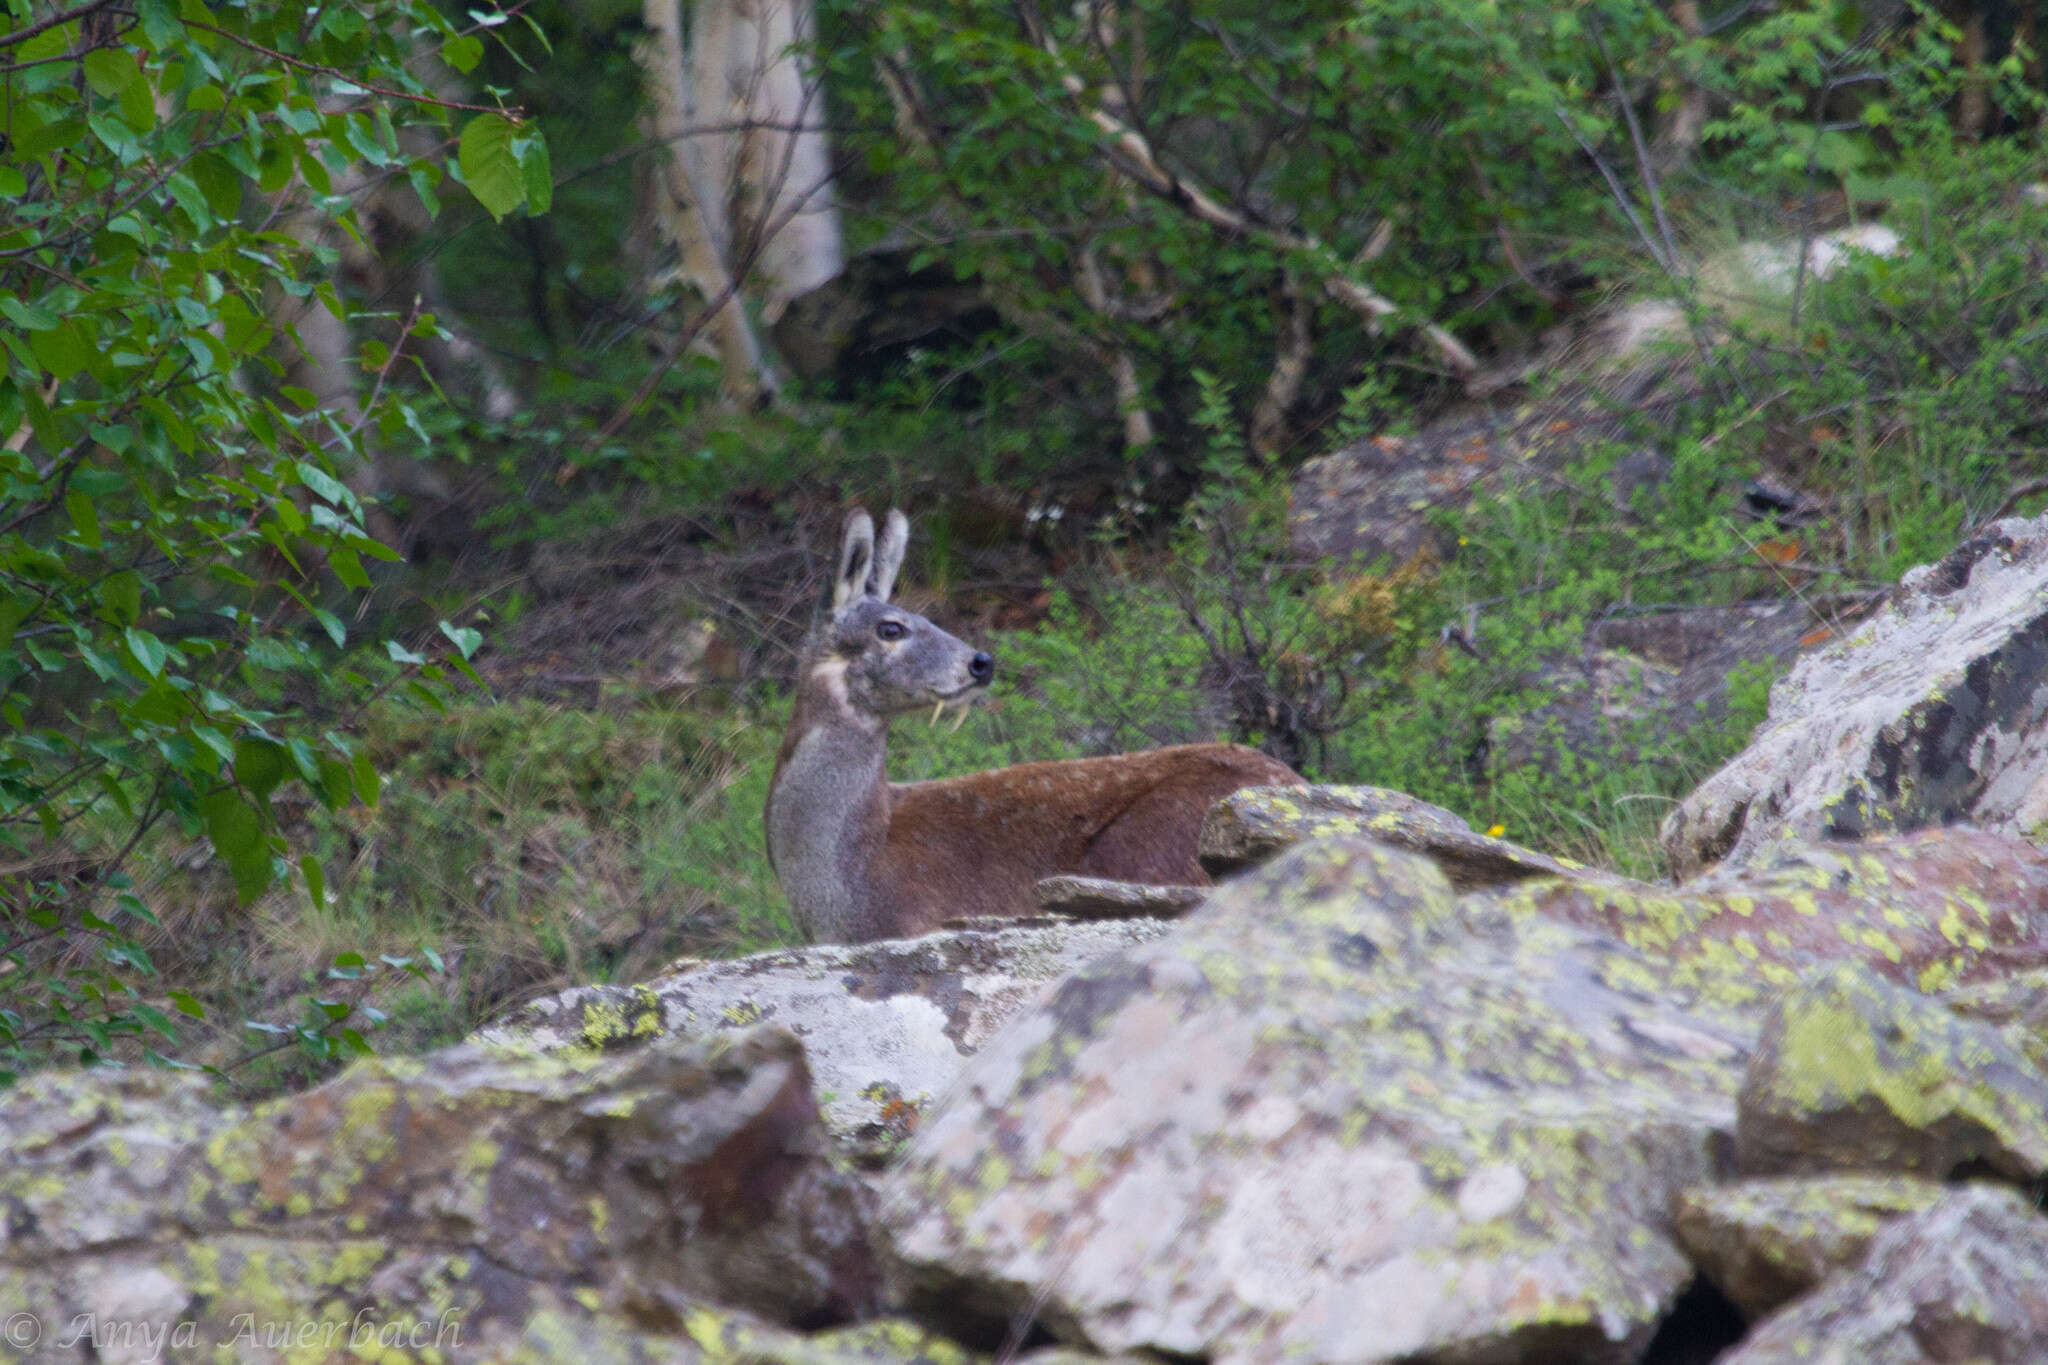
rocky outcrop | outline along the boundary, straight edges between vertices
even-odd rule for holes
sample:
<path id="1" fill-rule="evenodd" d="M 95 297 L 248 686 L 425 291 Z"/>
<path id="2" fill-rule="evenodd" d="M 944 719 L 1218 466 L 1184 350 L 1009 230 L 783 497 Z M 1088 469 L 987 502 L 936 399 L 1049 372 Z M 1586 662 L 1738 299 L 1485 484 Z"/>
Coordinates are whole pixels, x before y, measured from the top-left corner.
<path id="1" fill-rule="evenodd" d="M 1682 1247 L 1718 1290 L 1751 1319 L 1762 1317 L 1836 1273 L 1859 1265 L 1878 1232 L 1893 1218 L 1932 1206 L 1948 1187 L 1931 1180 L 1899 1175 L 1837 1175 L 1750 1179 L 1685 1192 L 1675 1205 L 1675 1233 Z"/>
<path id="2" fill-rule="evenodd" d="M 802 1039 L 831 1131 L 848 1142 L 885 1150 L 911 1131 L 922 1105 L 945 1090 L 969 1057 L 1006 1020 L 1036 1000 L 1048 984 L 1098 954 L 1157 938 L 1169 927 L 1158 919 L 1142 918 L 1083 923 L 1041 921 L 855 945 L 821 945 L 721 961 L 687 961 L 640 985 L 582 987 L 532 1003 L 479 1034 L 481 1039 L 539 1051 L 629 1047 L 654 1037 L 747 1029 L 764 1022 L 779 1025 Z"/>
<path id="3" fill-rule="evenodd" d="M 2048 1173 L 2048 1077 L 1993 1025 L 1960 1017 L 1927 997 L 1886 982 L 1864 967 L 1838 966 L 1802 982 L 1781 996 L 1765 1024 L 1739 1097 L 1735 1157 L 1743 1170 L 1758 1173 L 1870 1170 L 1914 1172 L 1941 1179 L 1968 1170 L 1986 1170 L 2024 1183 Z"/>
<path id="4" fill-rule="evenodd" d="M 2048 823 L 2048 518 L 1998 521 L 1938 563 L 1907 573 L 1886 609 L 1855 635 L 1805 656 L 1772 691 L 1769 718 L 1746 749 L 1698 788 L 1667 820 L 1662 841 L 1673 867 L 1684 877 L 1725 858 L 1737 864 L 1753 860 L 1781 837 L 1851 838 L 1960 822 L 1995 831 L 2038 837 Z"/>
<path id="5" fill-rule="evenodd" d="M 1638 762 L 1646 748 L 1667 748 L 1672 734 L 1728 723 L 1731 675 L 1744 666 L 1777 668 L 1809 648 L 1853 630 L 1872 604 L 1867 597 L 1809 597 L 1674 608 L 1601 618 L 1587 627 L 1579 651 L 1549 659 L 1524 678 L 1529 692 L 1544 699 L 1533 708 L 1496 717 L 1488 724 L 1487 759 L 1496 770 L 1528 765 L 1556 765 L 1565 756 L 1605 766 Z"/>
<path id="6" fill-rule="evenodd" d="M 823 1324 L 875 1313 L 881 1288 L 869 1237 L 867 1189 L 832 1160 L 798 1042 L 780 1029 L 660 1043 L 620 1057 L 538 1058 L 471 1044 L 418 1060 L 363 1060 L 323 1087 L 246 1110 L 216 1104 L 203 1077 L 154 1071 L 114 1077 L 39 1072 L 0 1096 L 9 1159 L 0 1168 L 0 1300 L 32 1319 L 37 1340 L 7 1339 L 31 1359 L 79 1360 L 77 1325 L 100 1321 L 133 1337 L 185 1328 L 198 1359 L 225 1343 L 243 1359 L 284 1358 L 273 1340 L 238 1338 L 238 1328 L 308 1332 L 334 1350 L 365 1329 L 374 1350 L 387 1328 L 409 1350 L 432 1344 L 456 1360 L 527 1351 L 550 1335 L 628 1350 L 640 1323 L 694 1332 L 694 1321 L 795 1340 L 767 1323 Z"/>
<path id="7" fill-rule="evenodd" d="M 1585 874 L 1586 869 L 1472 830 L 1464 820 L 1444 809 L 1397 791 L 1372 786 L 1312 786 L 1245 788 L 1225 798 L 1209 810 L 1198 839 L 1198 856 L 1205 870 L 1218 877 L 1264 861 L 1296 843 L 1333 835 L 1362 835 L 1389 846 L 1421 854 L 1436 864 L 1457 891 L 1531 879 Z"/>
<path id="8" fill-rule="evenodd" d="M 1726 870 L 1673 889 L 1616 879 L 1532 882 L 1490 893 L 1511 908 L 1613 933 L 1660 964 L 1660 977 L 1676 990 L 1702 993 L 1752 1014 L 1817 968 L 1840 962 L 1861 963 L 1886 978 L 1928 993 L 2048 966 L 2048 853 L 2024 840 L 1954 828 L 1852 844 L 1782 843 L 1748 870 Z"/>
<path id="9" fill-rule="evenodd" d="M 1720 1358 L 1720 1365 L 1953 1365 L 1960 1362 L 2025 1365 L 2041 1360 L 2048 1337 L 2048 1220 L 2020 1193 L 1995 1187 L 1973 1186 L 1954 1189 L 1931 1207 L 1893 1220 L 1878 1233 L 1865 1260 L 1760 1324 L 1738 1348 Z"/>
<path id="10" fill-rule="evenodd" d="M 1170 938 L 1087 964 L 985 1048 L 921 1129 L 884 1188 L 900 1293 L 925 1320 L 983 1328 L 1029 1314 L 1063 1340 L 1092 1347 L 1235 1360 L 1630 1359 L 1693 1272 L 1668 1233 L 1671 1198 L 1712 1178 L 1718 1136 L 1728 1129 L 1749 1028 L 1736 1016 L 1659 997 L 1649 962 L 1607 937 L 1454 894 L 1444 875 L 1422 858 L 1349 836 L 1310 843 L 1220 891 Z"/>
<path id="11" fill-rule="evenodd" d="M 1445 418 L 1410 436 L 1374 435 L 1305 462 L 1293 478 L 1289 515 L 1290 548 L 1298 557 L 1367 563 L 1385 558 L 1397 567 L 1418 555 L 1448 557 L 1455 549 L 1455 538 L 1443 532 L 1443 513 L 1457 511 L 1482 491 L 1557 472 L 1573 461 L 1619 441 L 1636 444 L 1639 450 L 1618 460 L 1612 479 L 1624 508 L 1634 487 L 1660 482 L 1669 467 L 1647 439 L 1658 428 L 1657 412 L 1682 398 L 1683 386 L 1660 392 L 1657 383 L 1670 367 L 1660 366 L 1600 393 L 1582 387 L 1566 396 L 1500 408 L 1479 407 Z"/>

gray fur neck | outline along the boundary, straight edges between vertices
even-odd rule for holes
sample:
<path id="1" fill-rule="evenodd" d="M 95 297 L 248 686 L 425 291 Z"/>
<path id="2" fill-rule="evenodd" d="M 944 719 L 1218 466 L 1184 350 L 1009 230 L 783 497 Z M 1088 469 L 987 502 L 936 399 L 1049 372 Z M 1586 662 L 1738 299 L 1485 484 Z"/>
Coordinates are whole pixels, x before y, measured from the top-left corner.
<path id="1" fill-rule="evenodd" d="M 887 719 L 857 712 L 846 701 L 843 680 L 828 667 L 807 678 L 792 726 L 793 743 L 787 747 L 771 788 L 766 824 L 771 861 L 801 929 L 816 942 L 856 942 L 876 934 L 867 870 L 888 827 L 888 802 L 885 763 Z"/>

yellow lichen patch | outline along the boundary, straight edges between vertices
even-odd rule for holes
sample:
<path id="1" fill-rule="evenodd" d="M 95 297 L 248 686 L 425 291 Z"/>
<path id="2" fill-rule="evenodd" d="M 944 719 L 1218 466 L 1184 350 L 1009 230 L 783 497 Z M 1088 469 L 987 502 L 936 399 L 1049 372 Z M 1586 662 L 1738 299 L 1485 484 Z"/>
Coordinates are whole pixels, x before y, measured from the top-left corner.
<path id="1" fill-rule="evenodd" d="M 486 1137 L 479 1137 L 468 1144 L 457 1164 L 457 1170 L 464 1175 L 472 1177 L 487 1173 L 496 1166 L 501 1150 L 499 1143 Z"/>
<path id="2" fill-rule="evenodd" d="M 664 1010 L 660 997 L 646 984 L 635 985 L 636 1010 L 630 1028 L 635 1038 L 649 1038 L 660 1034 L 664 1027 Z"/>
<path id="3" fill-rule="evenodd" d="M 696 1309 L 687 1314 L 684 1320 L 684 1331 L 691 1341 L 707 1352 L 720 1353 L 725 1349 L 728 1321 L 709 1309 Z"/>
<path id="4" fill-rule="evenodd" d="M 2048 1164 L 2048 1080 L 1992 1028 L 1960 1020 L 1937 1004 L 1880 981 L 1862 969 L 1840 969 L 1785 996 L 1770 1034 L 1777 1041 L 1752 1070 L 1752 1085 L 1770 1110 L 1783 1113 L 1824 1112 L 1846 1105 L 1878 1105 L 1906 1129 L 1923 1132 L 1944 1124 L 1947 1132 L 1978 1132 L 1981 1141 L 2017 1153 L 2029 1168 Z"/>
<path id="5" fill-rule="evenodd" d="M 647 1035 L 635 1027 L 636 1021 L 629 1021 L 623 1007 L 609 995 L 583 1002 L 580 1025 L 575 1040 L 584 1047 L 601 1050 L 612 1048 Z"/>
<path id="6" fill-rule="evenodd" d="M 760 1006 L 752 1001 L 739 1001 L 725 1008 L 721 1013 L 722 1022 L 729 1027 L 748 1027 L 760 1022 L 765 1016 Z"/>

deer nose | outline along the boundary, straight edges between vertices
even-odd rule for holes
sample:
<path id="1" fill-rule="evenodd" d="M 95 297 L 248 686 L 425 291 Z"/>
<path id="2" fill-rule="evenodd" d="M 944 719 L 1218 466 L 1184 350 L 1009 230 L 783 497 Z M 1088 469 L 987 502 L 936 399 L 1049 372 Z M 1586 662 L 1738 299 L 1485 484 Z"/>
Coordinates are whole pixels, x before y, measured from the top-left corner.
<path id="1" fill-rule="evenodd" d="M 994 661 L 991 655 L 985 652 L 977 652 L 971 658 L 968 667 L 971 676 L 976 682 L 985 683 L 991 679 L 994 669 Z"/>

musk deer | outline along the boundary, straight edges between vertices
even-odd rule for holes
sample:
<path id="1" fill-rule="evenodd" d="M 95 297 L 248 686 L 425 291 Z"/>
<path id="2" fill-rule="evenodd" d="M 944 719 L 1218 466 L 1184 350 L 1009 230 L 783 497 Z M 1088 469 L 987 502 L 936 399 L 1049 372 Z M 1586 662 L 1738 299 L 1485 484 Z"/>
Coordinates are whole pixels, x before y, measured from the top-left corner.
<path id="1" fill-rule="evenodd" d="M 1063 872 L 1139 882 L 1207 883 L 1195 856 L 1199 825 L 1210 804 L 1245 786 L 1299 783 L 1293 770 L 1255 750 L 1231 744 L 1200 744 L 1077 760 L 1030 763 L 942 780 L 891 784 L 884 771 L 887 730 L 895 714 L 924 709 L 965 708 L 991 683 L 995 660 L 890 599 L 907 544 L 908 522 L 898 510 L 889 513 L 878 545 L 869 514 L 857 509 L 846 518 L 829 615 L 809 640 L 801 662 L 794 705 L 772 777 L 765 818 L 769 857 L 798 921 L 814 940 L 852 942 L 926 934 L 955 916 L 1018 916 L 1033 912 L 1032 884 Z"/>

